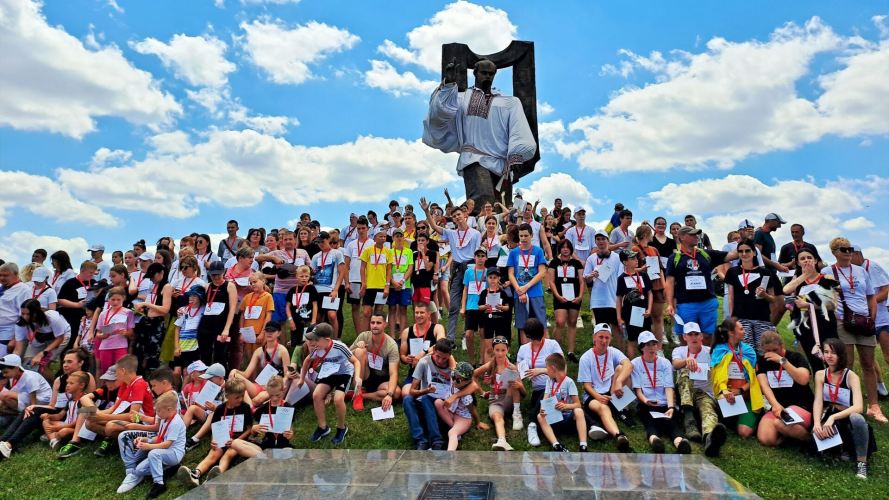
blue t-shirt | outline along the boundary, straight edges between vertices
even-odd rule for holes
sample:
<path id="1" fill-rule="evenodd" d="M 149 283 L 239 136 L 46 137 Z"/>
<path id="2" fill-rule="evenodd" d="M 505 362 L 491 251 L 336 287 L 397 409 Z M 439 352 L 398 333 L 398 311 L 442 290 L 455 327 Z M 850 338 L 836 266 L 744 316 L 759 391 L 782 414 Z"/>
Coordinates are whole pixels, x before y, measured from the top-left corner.
<path id="1" fill-rule="evenodd" d="M 544 251 L 538 246 L 531 246 L 530 253 L 526 250 L 521 256 L 522 250 L 521 245 L 515 248 L 510 251 L 507 262 L 507 267 L 514 267 L 514 273 L 519 286 L 523 286 L 528 283 L 538 274 L 540 265 L 546 266 L 545 255 Z M 543 297 L 542 279 L 527 291 L 528 297 Z"/>
<path id="2" fill-rule="evenodd" d="M 487 282 L 486 278 L 488 270 L 466 269 L 463 276 L 463 285 L 468 290 L 467 295 L 466 311 L 477 311 L 479 306 L 478 302 L 481 291 L 487 289 Z M 480 285 L 480 288 L 476 289 L 476 285 Z"/>

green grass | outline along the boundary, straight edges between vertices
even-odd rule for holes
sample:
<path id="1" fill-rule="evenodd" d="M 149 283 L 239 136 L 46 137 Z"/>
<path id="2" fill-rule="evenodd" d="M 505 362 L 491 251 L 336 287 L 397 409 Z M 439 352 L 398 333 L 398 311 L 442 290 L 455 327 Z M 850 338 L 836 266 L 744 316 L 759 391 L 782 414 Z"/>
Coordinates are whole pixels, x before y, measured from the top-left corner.
<path id="1" fill-rule="evenodd" d="M 791 445 L 776 449 L 763 448 L 754 440 L 742 440 L 731 432 L 720 458 L 711 460 L 729 475 L 766 499 L 889 499 L 889 481 L 886 476 L 889 463 L 885 449 L 875 454 L 870 465 L 870 478 L 865 482 L 855 478 L 852 464 L 809 458 L 799 446 Z M 92 454 L 97 444 L 89 444 L 81 455 L 64 461 L 58 461 L 48 445 L 37 441 L 35 433 L 33 440 L 28 442 L 8 460 L 0 461 L 0 499 L 35 498 L 43 499 L 144 498 L 149 486 L 142 485 L 126 495 L 113 494 L 125 474 L 119 457 L 100 459 Z M 345 444 L 352 449 L 411 449 L 412 443 L 403 411 L 399 404 L 395 419 L 378 422 L 371 421 L 368 408 L 361 412 L 348 411 L 347 424 L 351 428 Z M 307 438 L 315 428 L 316 422 L 311 407 L 300 407 L 295 414 L 293 444 L 299 448 L 335 448 L 328 440 L 311 444 Z M 489 450 L 494 441 L 494 432 L 472 429 L 461 442 L 460 450 Z M 591 318 L 585 305 L 583 309 L 584 328 L 578 332 L 578 356 L 590 347 Z M 534 448 L 527 444 L 525 431 L 512 431 L 508 421 L 508 440 L 516 450 L 545 451 L 546 447 Z M 634 429 L 625 429 L 635 450 L 647 451 L 646 437 L 640 424 Z M 209 443 L 185 455 L 184 464 L 193 467 L 207 454 Z M 875 424 L 877 443 L 885 447 L 889 442 L 889 426 Z M 592 443 L 592 452 L 616 452 L 613 442 Z M 171 480 L 166 498 L 174 498 L 186 492 L 185 488 Z M 355 336 L 348 310 L 343 340 L 349 344 Z M 786 320 L 778 327 L 788 346 L 792 345 L 793 336 L 786 328 Z M 562 440 L 572 451 L 577 449 L 577 437 Z M 480 400 L 478 412 L 486 422 L 486 402 Z M 335 415 L 332 405 L 328 410 L 328 421 L 335 422 Z M 569 374 L 576 378 L 577 365 L 570 365 Z M 702 454 L 701 444 L 693 444 L 694 453 Z M 457 360 L 464 359 L 466 351 L 457 351 Z M 878 354 L 885 374 L 889 369 Z M 882 403 L 884 413 L 889 412 L 889 405 Z M 513 356 L 519 346 L 514 345 Z M 402 378 L 407 368 L 402 367 Z"/>

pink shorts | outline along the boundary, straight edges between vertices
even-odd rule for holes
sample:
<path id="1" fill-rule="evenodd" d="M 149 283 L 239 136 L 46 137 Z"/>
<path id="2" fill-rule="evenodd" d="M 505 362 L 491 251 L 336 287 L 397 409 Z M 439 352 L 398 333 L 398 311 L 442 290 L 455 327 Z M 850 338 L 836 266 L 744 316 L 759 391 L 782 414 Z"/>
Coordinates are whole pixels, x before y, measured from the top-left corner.
<path id="1" fill-rule="evenodd" d="M 115 364 L 117 360 L 118 360 L 127 354 L 127 348 L 115 348 L 117 349 L 96 350 L 99 368 L 98 373 L 103 374 L 109 368 Z"/>
<path id="2" fill-rule="evenodd" d="M 794 405 L 789 407 L 795 411 L 803 420 L 804 427 L 808 428 L 812 426 L 812 416 L 810 412 L 798 406 Z M 776 419 L 775 415 L 771 411 L 767 411 L 763 417 L 763 420 Z"/>

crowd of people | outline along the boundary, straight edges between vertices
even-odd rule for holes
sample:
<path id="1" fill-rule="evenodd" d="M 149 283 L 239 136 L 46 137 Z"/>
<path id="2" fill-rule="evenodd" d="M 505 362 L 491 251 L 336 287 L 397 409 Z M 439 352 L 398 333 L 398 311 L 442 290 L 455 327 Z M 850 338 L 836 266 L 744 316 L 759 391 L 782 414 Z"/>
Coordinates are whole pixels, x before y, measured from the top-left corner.
<path id="1" fill-rule="evenodd" d="M 877 399 L 887 394 L 875 356 L 878 344 L 889 363 L 889 275 L 843 236 L 832 239 L 827 249 L 834 263 L 826 264 L 799 224 L 790 225 L 791 241 L 778 248 L 774 234 L 788 222 L 770 212 L 759 227 L 745 218 L 718 251 L 692 215 L 671 224 L 663 217 L 633 225 L 633 213 L 618 203 L 610 223 L 600 230 L 587 225 L 584 207 L 566 208 L 558 198 L 551 210 L 521 199 L 476 207 L 471 199 L 457 206 L 445 190 L 447 205 L 419 201 L 419 211 L 392 200 L 384 216 L 352 214 L 344 229 L 327 230 L 305 213 L 295 229 L 250 229 L 243 238 L 234 219 L 215 249 L 207 233 L 160 239 L 152 252 L 142 239 L 131 250 L 113 252 L 109 262 L 100 243 L 88 248 L 93 256 L 75 269 L 67 252 L 36 249 L 29 264 L 0 263 L 0 456 L 10 459 L 35 430 L 63 459 L 82 453 L 85 441 L 99 440 L 96 456 L 120 455 L 126 471 L 119 494 L 151 477 L 150 499 L 162 494 L 170 471 L 190 485 L 225 472 L 238 457 L 252 457 L 267 448 L 293 447 L 293 406 L 312 405 L 318 426 L 308 439 L 344 443 L 348 400 L 356 411 L 371 401 L 385 419 L 397 402 L 402 405 L 416 449 L 455 450 L 470 428 L 491 429 L 477 409 L 485 407 L 496 436 L 493 450 L 508 451 L 507 418 L 536 447 L 545 439 L 554 451 L 568 451 L 559 436 L 577 434 L 580 452 L 591 450 L 590 441 L 612 440 L 617 451 L 632 451 L 624 430 L 641 421 L 652 453 L 691 453 L 690 440 L 702 443 L 706 456 L 717 457 L 729 431 L 772 447 L 794 440 L 856 462 L 856 475 L 866 480 L 868 458 L 876 448 L 869 422 L 887 424 Z M 593 320 L 590 350 L 576 352 L 578 332 L 585 335 L 580 309 L 587 296 Z M 204 440 L 212 450 L 194 469 L 177 465 Z M 795 344 L 787 347 L 776 327 L 789 313 Z M 350 345 L 343 342 L 344 308 L 349 307 L 356 337 Z M 724 316 L 718 317 L 717 284 L 724 287 Z M 337 413 L 334 429 L 327 422 L 326 409 L 332 402 Z M 546 294 L 551 296 L 553 322 L 547 318 Z M 459 363 L 453 354 L 458 348 L 466 351 Z M 857 351 L 861 371 L 852 371 Z"/>

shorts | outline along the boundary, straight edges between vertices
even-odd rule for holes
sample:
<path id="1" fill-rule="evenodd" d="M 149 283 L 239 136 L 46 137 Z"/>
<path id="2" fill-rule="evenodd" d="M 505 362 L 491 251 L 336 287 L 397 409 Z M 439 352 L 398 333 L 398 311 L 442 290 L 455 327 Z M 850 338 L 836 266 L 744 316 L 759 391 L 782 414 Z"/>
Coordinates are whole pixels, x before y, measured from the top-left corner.
<path id="1" fill-rule="evenodd" d="M 852 334 L 846 330 L 841 320 L 837 317 L 837 329 L 838 337 L 846 346 L 853 345 L 872 347 L 876 347 L 878 335 L 866 336 Z"/>
<path id="2" fill-rule="evenodd" d="M 581 303 L 574 303 L 570 301 L 564 302 L 560 302 L 553 297 L 553 310 L 575 310 L 579 311 L 581 307 Z"/>
<path id="3" fill-rule="evenodd" d="M 501 394 L 490 397 L 488 405 L 488 412 L 489 418 L 493 416 L 493 414 L 498 413 L 505 415 L 512 412 L 512 404 L 513 406 L 512 396 L 508 394 Z"/>
<path id="4" fill-rule="evenodd" d="M 665 290 L 661 289 L 662 290 L 653 290 L 652 292 L 653 304 L 662 304 L 666 303 Z"/>
<path id="5" fill-rule="evenodd" d="M 479 310 L 467 310 L 465 315 L 464 330 L 477 331 L 484 328 L 484 321 L 487 315 Z"/>
<path id="6" fill-rule="evenodd" d="M 363 381 L 362 387 L 366 389 L 369 392 L 374 392 L 379 390 L 380 385 L 384 384 L 389 382 L 388 374 L 387 376 L 378 376 L 371 370 L 367 379 Z M 394 389 L 390 387 L 389 391 L 394 393 Z"/>
<path id="7" fill-rule="evenodd" d="M 387 301 L 389 306 L 400 306 L 407 307 L 412 304 L 412 297 L 413 293 L 411 288 L 406 288 L 399 291 L 391 288 Z"/>
<path id="8" fill-rule="evenodd" d="M 187 368 L 191 363 L 200 359 L 200 351 L 197 349 L 190 351 L 183 351 L 179 357 L 175 357 L 168 365 L 172 368 L 178 367 L 183 368 Z"/>
<path id="9" fill-rule="evenodd" d="M 786 408 L 792 408 L 803 420 L 802 424 L 806 428 L 810 428 L 812 425 L 812 416 L 810 411 L 795 405 Z M 770 411 L 764 413 L 762 421 L 776 419 L 775 415 Z"/>
<path id="10" fill-rule="evenodd" d="M 593 314 L 595 323 L 606 323 L 612 325 L 617 325 L 617 311 L 615 307 L 607 307 L 605 308 L 591 308 Z"/>
<path id="11" fill-rule="evenodd" d="M 287 317 L 286 313 L 287 311 L 287 307 L 286 294 L 282 293 L 273 293 L 272 295 L 274 306 L 274 310 L 271 319 L 282 323 L 286 322 Z"/>
<path id="12" fill-rule="evenodd" d="M 677 304 L 675 310 L 677 315 L 685 322 L 696 322 L 704 335 L 712 335 L 715 331 L 717 324 L 718 314 L 717 316 L 718 302 L 717 298 L 713 298 L 702 302 L 697 302 L 681 303 Z M 682 325 L 674 322 L 673 329 L 674 334 L 683 335 Z"/>
<path id="13" fill-rule="evenodd" d="M 493 340 L 494 337 L 498 336 L 502 336 L 511 341 L 511 336 L 512 332 L 511 323 L 508 318 L 500 319 L 489 318 L 485 317 L 484 326 L 484 339 L 489 340 Z"/>
<path id="14" fill-rule="evenodd" d="M 740 415 L 726 419 L 726 420 L 731 421 L 735 421 L 739 425 L 743 425 L 755 429 L 760 415 L 759 413 L 754 413 L 752 410 L 752 405 L 750 399 L 745 399 L 745 403 L 747 410 L 747 412 L 741 415 Z"/>
<path id="15" fill-rule="evenodd" d="M 337 375 L 332 375 L 320 380 L 316 380 L 316 385 L 325 384 L 332 388 L 332 390 L 338 390 L 345 393 L 352 380 L 352 375 L 340 374 Z"/>
<path id="16" fill-rule="evenodd" d="M 526 321 L 531 317 L 538 319 L 542 323 L 544 328 L 547 328 L 547 321 L 544 297 L 540 296 L 538 297 L 528 297 L 528 303 L 522 304 L 517 297 L 515 303 L 515 325 L 517 329 L 523 329 Z"/>
<path id="17" fill-rule="evenodd" d="M 346 303 L 350 304 L 355 305 L 361 304 L 361 297 L 353 297 L 353 294 L 347 292 L 346 299 Z M 355 293 L 361 288 L 361 282 L 350 282 L 350 286 L 351 290 Z"/>
<path id="18" fill-rule="evenodd" d="M 415 288 L 413 292 L 412 299 L 413 302 L 422 303 L 431 303 L 431 288 Z"/>
<path id="19" fill-rule="evenodd" d="M 375 301 L 378 293 L 383 293 L 385 289 L 366 289 L 361 303 L 365 306 L 375 306 Z M 381 306 L 384 304 L 378 304 Z"/>
<path id="20" fill-rule="evenodd" d="M 626 329 L 627 333 L 627 339 L 633 342 L 637 342 L 639 336 L 642 332 L 647 330 L 650 331 L 651 329 L 651 322 L 650 318 L 645 318 L 644 322 L 642 327 L 639 327 L 630 325 L 628 321 L 625 324 Z"/>
<path id="21" fill-rule="evenodd" d="M 451 276 L 451 272 L 449 267 L 447 269 L 440 272 L 440 275 L 438 279 L 441 281 L 449 281 Z M 445 261 L 440 264 L 444 265 Z"/>
<path id="22" fill-rule="evenodd" d="M 26 349 L 24 357 L 25 359 L 32 358 L 46 349 L 52 341 L 38 344 L 31 344 L 29 343 Z M 50 353 L 50 360 L 58 360 L 62 351 L 67 345 L 71 337 L 71 333 L 65 335 L 59 346 Z"/>

